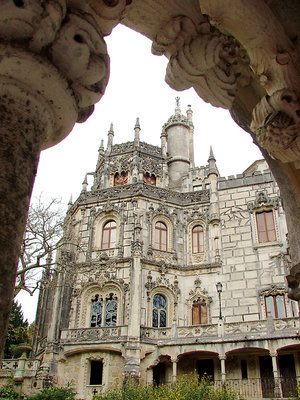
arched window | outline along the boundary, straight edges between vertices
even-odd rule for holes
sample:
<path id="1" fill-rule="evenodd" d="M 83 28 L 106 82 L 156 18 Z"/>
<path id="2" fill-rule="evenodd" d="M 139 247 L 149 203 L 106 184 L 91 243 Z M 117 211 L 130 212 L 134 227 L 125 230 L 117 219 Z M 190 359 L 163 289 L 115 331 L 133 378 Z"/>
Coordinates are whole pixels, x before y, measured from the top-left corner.
<path id="1" fill-rule="evenodd" d="M 192 325 L 207 324 L 208 322 L 208 313 L 207 306 L 206 302 L 198 298 L 198 299 L 193 301 L 192 310 Z"/>
<path id="2" fill-rule="evenodd" d="M 105 297 L 105 302 L 103 301 L 103 297 L 98 294 L 92 299 L 91 318 L 90 327 L 112 326 L 116 326 L 117 320 L 118 298 L 112 293 L 111 293 Z"/>
<path id="3" fill-rule="evenodd" d="M 273 318 L 284 318 L 287 316 L 286 309 L 285 298 L 284 294 L 274 294 L 266 296 L 265 297 L 265 303 L 267 315 L 269 312 Z"/>
<path id="4" fill-rule="evenodd" d="M 116 296 L 115 298 L 111 292 L 108 298 L 106 298 L 106 310 L 105 325 L 108 326 L 115 326 L 117 323 L 117 307 L 118 305 Z"/>
<path id="5" fill-rule="evenodd" d="M 116 223 L 114 220 L 110 220 L 103 226 L 102 235 L 101 248 L 104 249 L 114 248 L 116 245 Z"/>
<path id="6" fill-rule="evenodd" d="M 128 182 L 128 172 L 122 171 L 121 174 L 117 173 L 114 176 L 114 186 L 118 186 L 127 184 Z"/>
<path id="7" fill-rule="evenodd" d="M 153 298 L 153 303 L 152 322 L 152 326 L 155 327 L 166 327 L 167 323 L 167 302 L 165 297 L 161 294 L 155 294 Z"/>
<path id="8" fill-rule="evenodd" d="M 164 223 L 159 221 L 160 222 L 156 222 L 155 227 L 155 231 L 154 246 L 156 249 L 166 251 L 167 249 L 167 227 Z"/>
<path id="9" fill-rule="evenodd" d="M 98 297 L 100 296 L 97 294 L 94 299 L 92 299 L 91 319 L 90 327 L 98 327 L 102 326 L 103 305 L 103 299 Z"/>
<path id="10" fill-rule="evenodd" d="M 196 225 L 198 226 L 194 226 L 192 230 L 192 253 L 200 253 L 204 252 L 204 244 L 203 231 L 203 227 L 200 225 Z"/>
<path id="11" fill-rule="evenodd" d="M 154 174 L 152 174 L 151 177 L 149 173 L 145 173 L 143 179 L 144 183 L 146 183 L 150 185 L 156 185 L 156 178 Z"/>

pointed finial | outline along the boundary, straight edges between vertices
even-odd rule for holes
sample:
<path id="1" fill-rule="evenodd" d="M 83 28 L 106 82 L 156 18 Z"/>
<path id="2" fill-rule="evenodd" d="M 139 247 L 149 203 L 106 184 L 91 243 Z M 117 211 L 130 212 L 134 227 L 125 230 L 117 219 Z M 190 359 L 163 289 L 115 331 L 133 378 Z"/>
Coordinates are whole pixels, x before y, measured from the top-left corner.
<path id="1" fill-rule="evenodd" d="M 136 120 L 135 128 L 139 128 L 140 130 L 140 126 L 139 117 L 137 117 Z"/>
<path id="2" fill-rule="evenodd" d="M 139 145 L 140 137 L 140 132 L 141 128 L 140 127 L 139 119 L 137 116 L 136 121 L 134 129 L 134 141 L 136 145 Z"/>
<path id="3" fill-rule="evenodd" d="M 112 122 L 110 125 L 110 130 L 109 128 L 108 134 L 110 134 L 114 135 L 113 124 Z"/>
<path id="4" fill-rule="evenodd" d="M 175 99 L 176 104 L 175 113 L 175 114 L 179 114 L 181 113 L 180 106 L 180 97 L 177 96 Z"/>
<path id="5" fill-rule="evenodd" d="M 192 123 L 193 112 L 191 108 L 191 105 L 189 105 L 187 106 L 187 110 L 186 112 L 188 121 Z"/>
<path id="6" fill-rule="evenodd" d="M 102 156 L 104 152 L 104 141 L 105 140 L 101 139 L 100 147 L 99 147 L 98 151 Z"/>
<path id="7" fill-rule="evenodd" d="M 83 182 L 82 183 L 82 192 L 85 192 L 87 189 L 88 183 L 87 178 L 87 174 L 86 174 Z"/>
<path id="8" fill-rule="evenodd" d="M 111 123 L 110 126 L 110 128 L 108 132 L 108 137 L 107 148 L 109 154 L 111 151 L 111 150 L 113 143 L 114 132 L 113 127 L 113 123 Z"/>
<path id="9" fill-rule="evenodd" d="M 212 146 L 210 146 L 210 151 L 208 161 L 212 160 L 216 161 L 216 159 L 215 159 L 213 151 Z"/>
<path id="10" fill-rule="evenodd" d="M 68 204 L 68 209 L 70 209 L 72 207 L 73 203 L 72 199 L 72 195 L 71 193 L 70 198 Z"/>

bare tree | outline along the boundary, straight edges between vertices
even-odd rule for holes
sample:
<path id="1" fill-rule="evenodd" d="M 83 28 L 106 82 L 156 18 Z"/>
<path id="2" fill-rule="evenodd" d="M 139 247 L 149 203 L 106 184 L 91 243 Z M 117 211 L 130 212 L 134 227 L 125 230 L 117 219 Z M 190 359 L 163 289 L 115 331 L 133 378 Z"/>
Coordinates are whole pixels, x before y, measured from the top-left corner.
<path id="1" fill-rule="evenodd" d="M 27 221 L 21 248 L 15 288 L 15 297 L 22 289 L 32 295 L 39 287 L 42 277 L 50 273 L 54 265 L 55 253 L 58 248 L 61 244 L 60 240 L 62 236 L 63 230 L 64 213 L 60 207 L 60 200 L 56 199 L 51 199 L 50 201 L 44 202 L 40 196 L 37 200 L 30 205 Z"/>

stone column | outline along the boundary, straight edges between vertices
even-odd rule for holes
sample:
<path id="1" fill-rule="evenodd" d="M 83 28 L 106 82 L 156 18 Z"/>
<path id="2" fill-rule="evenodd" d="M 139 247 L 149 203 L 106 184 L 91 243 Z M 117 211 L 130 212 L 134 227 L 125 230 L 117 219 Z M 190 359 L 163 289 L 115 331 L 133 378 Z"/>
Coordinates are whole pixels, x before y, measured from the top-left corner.
<path id="1" fill-rule="evenodd" d="M 222 382 L 225 382 L 226 378 L 226 369 L 225 365 L 226 355 L 219 355 L 218 357 L 220 361 L 221 365 L 221 376 Z"/>
<path id="2" fill-rule="evenodd" d="M 29 1 L 8 1 L 0 3 L 0 181 L 0 218 L 1 224 L 0 247 L 0 355 L 2 350 L 12 298 L 20 247 L 27 216 L 28 207 L 39 158 L 40 151 L 56 144 L 66 137 L 76 122 L 84 122 L 93 111 L 93 105 L 103 96 L 109 75 L 109 61 L 103 36 L 110 33 L 111 29 L 118 23 L 126 3 L 122 0 L 114 6 L 104 0 L 92 8 L 84 2 L 69 2 L 67 7 L 67 0 L 49 0 L 43 1 L 33 0 Z"/>
<path id="3" fill-rule="evenodd" d="M 274 396 L 277 398 L 282 398 L 281 387 L 280 383 L 280 379 L 278 370 L 277 357 L 277 352 L 271 352 L 270 350 L 270 355 L 272 359 L 272 363 L 274 380 L 275 387 L 274 388 Z"/>
<path id="4" fill-rule="evenodd" d="M 178 360 L 177 358 L 175 359 L 171 359 L 172 365 L 172 382 L 175 383 L 176 383 L 177 377 L 177 366 Z"/>
<path id="5" fill-rule="evenodd" d="M 153 383 L 153 368 L 148 368 L 146 372 L 146 379 L 147 385 L 149 385 Z"/>

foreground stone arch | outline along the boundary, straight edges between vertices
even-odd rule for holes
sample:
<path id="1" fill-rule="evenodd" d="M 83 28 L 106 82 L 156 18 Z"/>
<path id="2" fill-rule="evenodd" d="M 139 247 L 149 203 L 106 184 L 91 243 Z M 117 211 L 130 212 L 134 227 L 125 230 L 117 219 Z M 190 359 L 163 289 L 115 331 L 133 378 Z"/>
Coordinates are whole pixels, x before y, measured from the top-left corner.
<path id="1" fill-rule="evenodd" d="M 109 59 L 103 38 L 120 22 L 153 40 L 152 52 L 156 55 L 165 55 L 169 60 L 165 79 L 173 89 L 182 90 L 193 87 L 200 97 L 215 106 L 229 109 L 234 120 L 251 135 L 267 160 L 280 188 L 288 223 L 291 263 L 287 277 L 292 298 L 299 300 L 300 264 L 300 175 L 299 122 L 300 114 L 299 37 L 300 7 L 296 0 L 285 4 L 278 0 L 236 0 L 233 7 L 231 1 L 205 0 L 170 1 L 158 0 L 91 0 L 84 2 L 61 0 L 48 0 L 41 3 L 37 0 L 7 0 L 0 5 L 0 137 L 1 184 L 0 189 L 1 250 L 0 261 L 0 336 L 4 339 L 12 295 L 19 250 L 40 151 L 59 142 L 70 132 L 75 122 L 84 122 L 93 111 L 93 104 L 103 96 L 109 75 Z"/>

